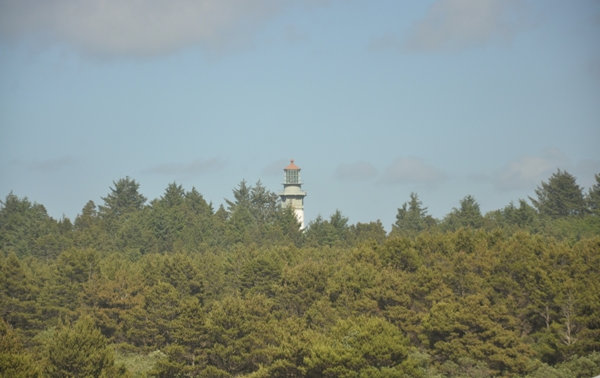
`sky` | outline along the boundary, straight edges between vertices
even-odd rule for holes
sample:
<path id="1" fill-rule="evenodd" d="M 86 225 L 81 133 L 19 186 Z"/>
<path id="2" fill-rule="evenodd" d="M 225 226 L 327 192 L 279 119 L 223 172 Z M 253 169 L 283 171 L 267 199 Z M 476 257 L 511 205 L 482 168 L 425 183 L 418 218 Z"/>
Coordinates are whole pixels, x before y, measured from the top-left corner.
<path id="1" fill-rule="evenodd" d="M 442 219 L 467 195 L 474 196 L 484 213 L 527 198 L 558 169 L 567 170 L 586 191 L 595 183 L 594 174 L 600 173 L 600 2 L 592 0 L 430 0 L 426 1 L 290 0 L 96 0 L 0 0 L 0 199 L 11 193 L 44 205 L 53 218 L 75 218 L 89 199 L 100 205 L 115 181 L 128 176 L 140 183 L 140 192 L 150 200 L 161 197 L 169 183 L 176 182 L 189 191 L 194 186 L 216 209 L 243 179 L 252 185 L 259 180 L 272 192 L 282 191 L 283 169 L 292 158 L 302 171 L 306 219 L 327 218 L 338 208 L 352 223 L 380 220 L 389 230 L 398 210 L 414 191 L 432 216 Z"/>

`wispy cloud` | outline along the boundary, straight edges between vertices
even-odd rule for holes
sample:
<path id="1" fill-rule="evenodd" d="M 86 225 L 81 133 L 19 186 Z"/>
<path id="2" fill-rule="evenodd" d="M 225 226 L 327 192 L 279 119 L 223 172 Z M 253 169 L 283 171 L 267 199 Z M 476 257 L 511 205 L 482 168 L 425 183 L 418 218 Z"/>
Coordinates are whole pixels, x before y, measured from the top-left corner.
<path id="1" fill-rule="evenodd" d="M 283 174 L 283 169 L 289 164 L 290 160 L 288 159 L 283 158 L 274 161 L 269 164 L 262 169 L 262 174 L 266 176 L 282 176 Z"/>
<path id="2" fill-rule="evenodd" d="M 349 163 L 345 163 L 338 165 L 335 171 L 334 175 L 338 180 L 347 181 L 364 181 L 369 180 L 377 176 L 378 172 L 376 168 L 369 162 L 359 161 L 360 162 Z"/>
<path id="3" fill-rule="evenodd" d="M 439 169 L 427 163 L 422 159 L 414 157 L 402 157 L 395 160 L 385 171 L 382 180 L 384 183 L 395 184 L 421 184 L 436 185 L 442 182 L 446 179 L 446 175 Z"/>
<path id="4" fill-rule="evenodd" d="M 497 172 L 493 178 L 493 182 L 496 188 L 500 190 L 517 190 L 533 188 L 543 180 L 547 179 L 551 174 L 559 168 L 565 169 L 569 166 L 569 162 L 567 158 L 562 152 L 557 149 L 548 149 L 536 156 L 523 156 L 509 163 Z"/>
<path id="5" fill-rule="evenodd" d="M 256 0 L 250 1 L 228 0 L 180 0 L 158 1 L 120 0 L 85 1 L 59 0 L 44 1 L 32 0 L 8 0 L 0 2 L 0 37 L 7 39 L 33 38 L 39 41 L 56 42 L 69 45 L 84 53 L 102 56 L 149 56 L 167 53 L 193 45 L 216 48 L 222 47 L 248 37 L 263 23 L 281 10 L 285 3 L 275 0 Z"/>
<path id="6" fill-rule="evenodd" d="M 577 181 L 586 188 L 590 188 L 597 183 L 595 179 L 595 175 L 600 173 L 600 161 L 598 160 L 587 159 L 577 162 L 573 171 L 575 176 L 577 177 Z"/>
<path id="7" fill-rule="evenodd" d="M 409 50 L 418 51 L 454 50 L 483 45 L 493 41 L 510 39 L 518 29 L 522 27 L 520 16 L 522 8 L 522 2 L 515 0 L 437 0 L 432 4 L 424 18 L 414 24 L 403 46 Z"/>
<path id="8" fill-rule="evenodd" d="M 368 45 L 368 49 L 371 51 L 400 50 L 403 50 L 404 41 L 397 35 L 393 33 L 388 33 L 371 39 Z"/>
<path id="9" fill-rule="evenodd" d="M 176 175 L 180 174 L 187 175 L 193 175 L 210 173 L 219 171 L 226 167 L 226 162 L 218 158 L 210 158 L 212 159 L 200 160 L 196 160 L 186 163 L 167 163 L 154 166 L 144 171 L 145 173 L 149 173 L 163 175 Z"/>
<path id="10" fill-rule="evenodd" d="M 68 156 L 63 156 L 61 157 L 50 158 L 46 159 L 33 161 L 27 161 L 17 160 L 13 161 L 13 165 L 14 164 L 25 167 L 27 170 L 35 172 L 54 172 L 66 168 L 71 167 L 77 163 L 77 161 L 74 157 Z"/>

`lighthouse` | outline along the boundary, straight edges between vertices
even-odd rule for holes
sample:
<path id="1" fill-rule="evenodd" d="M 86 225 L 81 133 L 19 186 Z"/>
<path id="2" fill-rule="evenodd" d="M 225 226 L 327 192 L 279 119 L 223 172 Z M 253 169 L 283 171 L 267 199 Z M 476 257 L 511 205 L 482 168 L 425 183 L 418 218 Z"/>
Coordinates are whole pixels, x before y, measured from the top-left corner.
<path id="1" fill-rule="evenodd" d="M 284 168 L 284 182 L 283 184 L 284 188 L 283 192 L 279 193 L 282 201 L 282 206 L 288 206 L 292 208 L 297 219 L 301 225 L 301 229 L 305 229 L 304 218 L 304 210 L 303 201 L 307 194 L 307 193 L 301 190 L 300 168 L 294 164 L 294 160 L 291 160 L 290 164 Z"/>

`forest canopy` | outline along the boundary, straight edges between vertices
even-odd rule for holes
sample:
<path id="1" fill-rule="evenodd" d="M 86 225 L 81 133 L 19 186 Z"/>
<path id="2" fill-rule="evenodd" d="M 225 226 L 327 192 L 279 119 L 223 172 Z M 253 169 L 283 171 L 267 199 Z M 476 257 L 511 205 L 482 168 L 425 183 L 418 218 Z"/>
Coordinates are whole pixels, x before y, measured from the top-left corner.
<path id="1" fill-rule="evenodd" d="M 50 218 L 43 206 L 10 192 L 0 203 L 0 376 L 34 376 L 277 377 L 443 377 L 466 376 L 591 377 L 600 373 L 600 173 L 587 193 L 570 173 L 560 169 L 538 186 L 533 196 L 482 215 L 475 197 L 467 195 L 442 219 L 433 218 L 415 192 L 395 210 L 396 220 L 388 234 L 380 221 L 351 224 L 340 209 L 326 218 L 319 216 L 302 231 L 292 209 L 282 207 L 278 196 L 260 184 L 239 183 L 226 204 L 215 209 L 195 187 L 188 191 L 175 182 L 168 185 L 161 197 L 147 201 L 134 178 L 117 179 L 99 204 L 89 200 L 74 220 Z"/>

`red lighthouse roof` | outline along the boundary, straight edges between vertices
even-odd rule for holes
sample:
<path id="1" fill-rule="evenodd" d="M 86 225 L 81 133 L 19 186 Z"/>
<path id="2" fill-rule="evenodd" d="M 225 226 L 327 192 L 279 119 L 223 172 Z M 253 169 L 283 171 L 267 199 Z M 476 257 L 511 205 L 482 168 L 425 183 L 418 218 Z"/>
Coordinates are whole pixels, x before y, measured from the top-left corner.
<path id="1" fill-rule="evenodd" d="M 300 168 L 294 164 L 294 160 L 292 158 L 290 163 L 286 168 L 285 166 L 284 170 L 300 170 Z"/>

